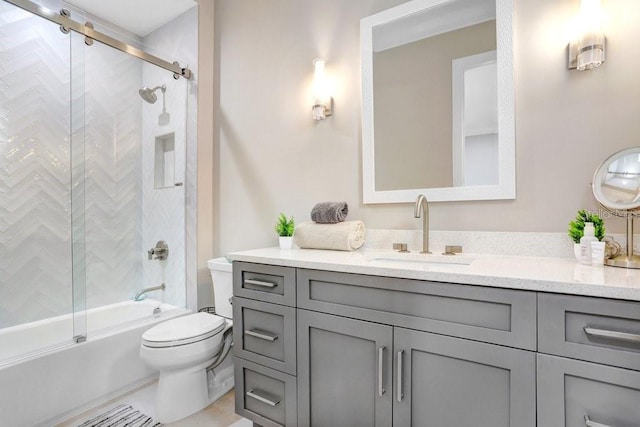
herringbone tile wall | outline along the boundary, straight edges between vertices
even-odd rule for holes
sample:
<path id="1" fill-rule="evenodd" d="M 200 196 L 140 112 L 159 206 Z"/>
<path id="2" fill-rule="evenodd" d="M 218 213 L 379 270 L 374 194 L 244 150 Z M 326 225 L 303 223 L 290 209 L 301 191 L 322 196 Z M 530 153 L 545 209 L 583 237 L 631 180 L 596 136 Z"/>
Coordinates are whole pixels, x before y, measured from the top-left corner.
<path id="1" fill-rule="evenodd" d="M 166 283 L 165 302 L 181 306 L 186 304 L 185 286 L 187 275 L 191 268 L 187 266 L 185 243 L 195 246 L 195 236 L 185 238 L 185 229 L 196 220 L 185 215 L 195 214 L 195 209 L 185 210 L 186 192 L 195 193 L 195 156 L 186 157 L 187 152 L 194 153 L 197 141 L 195 126 L 188 128 L 190 120 L 196 121 L 196 87 L 197 75 L 193 80 L 175 79 L 165 71 L 149 63 L 144 63 L 142 73 L 144 86 L 166 85 L 166 108 L 170 115 L 170 122 L 161 125 L 157 119 L 162 110 L 162 96 L 158 91 L 158 101 L 154 104 L 145 104 L 142 109 L 143 121 L 142 149 L 143 153 L 143 246 L 150 249 L 158 240 L 165 240 L 170 247 L 171 255 L 165 263 L 155 261 L 143 263 L 143 284 L 148 287 L 161 282 Z M 197 60 L 197 9 L 193 8 L 144 38 L 144 43 L 159 55 L 171 57 L 198 73 L 194 64 Z M 183 185 L 170 188 L 152 190 L 154 183 L 154 156 L 155 138 L 172 132 L 175 136 L 175 182 Z"/>
<path id="2" fill-rule="evenodd" d="M 187 120 L 195 120 L 195 110 L 188 110 L 187 102 L 195 103 L 195 87 L 183 79 L 174 80 L 168 72 L 96 42 L 87 48 L 81 36 L 62 34 L 56 25 L 0 0 L 0 328 L 34 321 L 72 312 L 72 282 L 86 283 L 86 291 L 76 289 L 75 298 L 86 299 L 86 307 L 91 308 L 130 299 L 139 288 L 167 282 L 166 302 L 185 306 L 185 186 L 158 190 L 153 188 L 154 138 L 173 131 L 176 136 L 176 182 L 196 182 L 186 177 L 185 146 L 190 143 L 194 154 L 196 137 L 187 133 Z M 197 45 L 197 14 L 195 10 L 149 36 L 149 42 L 160 49 L 170 48 L 162 54 L 180 60 L 178 52 L 186 46 L 195 54 Z M 171 116 L 169 125 L 160 126 L 157 119 L 162 106 L 162 97 L 153 105 L 143 103 L 137 92 L 141 86 L 167 84 L 167 109 Z M 148 261 L 145 253 L 157 240 L 168 240 L 171 252 L 168 262 Z"/>
<path id="3" fill-rule="evenodd" d="M 70 71 L 69 36 L 61 33 L 57 25 L 45 21 L 4 2 L 0 3 L 0 328 L 71 312 L 71 234 L 70 109 Z"/>
<path id="4" fill-rule="evenodd" d="M 142 136 L 142 100 L 138 95 L 141 79 L 143 61 L 97 42 L 84 50 L 85 84 L 84 102 L 85 202 L 86 281 L 87 309 L 133 298 L 136 288 L 141 284 L 143 251 L 142 240 L 142 154 L 140 141 Z"/>

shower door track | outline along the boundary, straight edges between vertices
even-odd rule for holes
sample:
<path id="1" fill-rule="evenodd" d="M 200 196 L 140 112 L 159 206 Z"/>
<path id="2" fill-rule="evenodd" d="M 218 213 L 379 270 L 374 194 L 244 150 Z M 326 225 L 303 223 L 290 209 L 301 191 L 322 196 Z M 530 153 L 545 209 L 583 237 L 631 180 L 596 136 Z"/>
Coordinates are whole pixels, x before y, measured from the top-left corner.
<path id="1" fill-rule="evenodd" d="M 135 47 L 93 29 L 91 23 L 81 24 L 60 13 L 56 13 L 28 0 L 4 0 L 7 2 L 27 11 L 60 25 L 62 30 L 71 30 L 84 35 L 89 39 L 98 41 L 102 43 L 165 69 L 174 73 L 174 78 L 184 77 L 186 79 L 190 79 L 192 75 L 190 68 L 182 68 L 177 61 L 171 63 L 141 50 Z"/>

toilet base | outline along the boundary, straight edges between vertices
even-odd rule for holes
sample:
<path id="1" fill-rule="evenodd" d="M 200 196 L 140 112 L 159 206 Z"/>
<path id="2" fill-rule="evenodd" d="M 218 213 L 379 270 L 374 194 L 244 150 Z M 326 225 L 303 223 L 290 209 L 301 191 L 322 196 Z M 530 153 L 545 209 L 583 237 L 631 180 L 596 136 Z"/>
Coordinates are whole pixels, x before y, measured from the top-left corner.
<path id="1" fill-rule="evenodd" d="M 234 387 L 232 358 L 228 354 L 223 363 L 212 372 L 207 372 L 206 368 L 210 365 L 213 359 L 188 369 L 161 372 L 159 379 L 156 397 L 155 418 L 158 422 L 165 424 L 174 422 L 200 411 L 221 397 Z"/>
<path id="2" fill-rule="evenodd" d="M 171 371 L 167 370 L 160 373 L 156 398 L 155 419 L 161 423 L 170 423 L 188 416 L 204 408 L 210 403 L 208 389 L 206 367 L 210 364 L 213 359 L 190 368 Z"/>

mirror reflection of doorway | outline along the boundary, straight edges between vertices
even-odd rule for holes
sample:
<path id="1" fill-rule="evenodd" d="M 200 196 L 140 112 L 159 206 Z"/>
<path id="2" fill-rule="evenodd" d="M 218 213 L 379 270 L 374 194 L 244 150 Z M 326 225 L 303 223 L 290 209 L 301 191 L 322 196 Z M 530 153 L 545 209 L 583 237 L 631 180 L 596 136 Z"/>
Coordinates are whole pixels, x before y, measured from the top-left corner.
<path id="1" fill-rule="evenodd" d="M 453 127 L 452 132 L 453 182 L 454 186 L 498 185 L 498 140 L 497 81 L 497 72 L 496 51 L 492 51 L 452 60 Z"/>

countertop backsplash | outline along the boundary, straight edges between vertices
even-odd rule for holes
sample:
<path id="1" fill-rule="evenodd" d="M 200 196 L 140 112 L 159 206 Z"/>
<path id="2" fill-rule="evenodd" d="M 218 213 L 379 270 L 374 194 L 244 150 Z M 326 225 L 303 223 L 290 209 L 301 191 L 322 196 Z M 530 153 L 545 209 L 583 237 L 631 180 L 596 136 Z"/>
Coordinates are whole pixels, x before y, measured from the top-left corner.
<path id="1" fill-rule="evenodd" d="M 458 245 L 463 247 L 463 253 L 523 256 L 557 257 L 564 258 L 574 257 L 573 243 L 566 233 L 516 232 L 456 231 L 445 231 L 431 230 L 429 234 L 429 245 L 431 252 L 437 254 L 443 252 L 446 245 Z M 422 230 L 399 230 L 367 229 L 364 249 L 386 249 L 391 250 L 393 243 L 407 243 L 409 251 L 415 252 L 420 250 L 422 239 Z M 618 233 L 611 236 L 624 248 L 627 237 Z M 633 242 L 640 242 L 640 236 L 636 236 Z"/>

